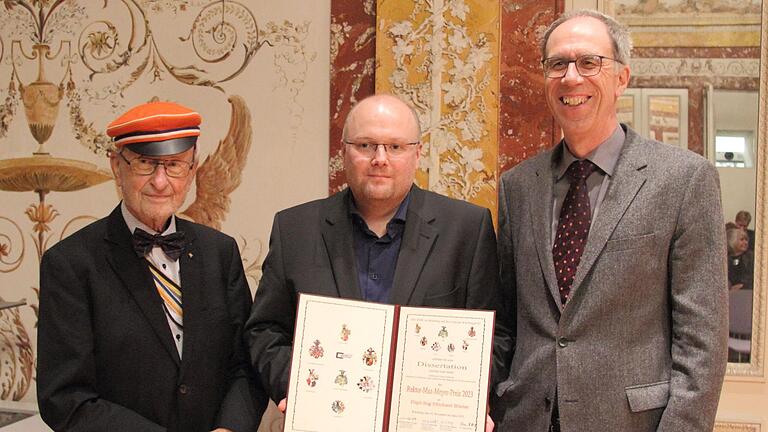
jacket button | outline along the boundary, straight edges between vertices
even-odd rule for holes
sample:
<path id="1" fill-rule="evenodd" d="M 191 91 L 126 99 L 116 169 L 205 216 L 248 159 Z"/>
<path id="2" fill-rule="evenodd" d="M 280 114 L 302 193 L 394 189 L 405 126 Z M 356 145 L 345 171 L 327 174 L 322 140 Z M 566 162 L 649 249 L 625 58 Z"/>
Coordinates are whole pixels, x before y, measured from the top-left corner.
<path id="1" fill-rule="evenodd" d="M 558 339 L 558 343 L 557 341 L 559 347 L 564 348 L 568 346 L 568 341 L 566 338 L 562 337 Z"/>
<path id="2" fill-rule="evenodd" d="M 181 384 L 178 388 L 178 390 L 180 394 L 184 395 L 188 394 L 189 390 L 189 389 L 185 384 Z"/>

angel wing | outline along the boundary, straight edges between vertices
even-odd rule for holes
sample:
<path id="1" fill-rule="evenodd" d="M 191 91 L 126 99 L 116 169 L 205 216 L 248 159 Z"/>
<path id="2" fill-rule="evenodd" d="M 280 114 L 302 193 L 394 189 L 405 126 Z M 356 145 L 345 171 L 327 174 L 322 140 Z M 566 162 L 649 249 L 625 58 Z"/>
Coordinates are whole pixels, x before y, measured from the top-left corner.
<path id="1" fill-rule="evenodd" d="M 198 168 L 196 179 L 196 200 L 180 215 L 196 222 L 217 229 L 221 229 L 221 222 L 229 211 L 231 200 L 229 196 L 241 183 L 241 178 L 251 144 L 252 136 L 251 117 L 250 112 L 243 98 L 234 94 L 227 99 L 231 106 L 231 117 L 230 126 L 225 138 L 220 141 L 215 151 L 207 157 Z"/>

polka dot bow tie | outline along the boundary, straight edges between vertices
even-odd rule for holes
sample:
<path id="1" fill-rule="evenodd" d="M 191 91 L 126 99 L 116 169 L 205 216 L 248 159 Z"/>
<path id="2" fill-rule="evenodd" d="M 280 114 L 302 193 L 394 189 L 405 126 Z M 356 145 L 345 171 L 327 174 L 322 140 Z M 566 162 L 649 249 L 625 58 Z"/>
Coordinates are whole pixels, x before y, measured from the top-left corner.
<path id="1" fill-rule="evenodd" d="M 598 167 L 588 160 L 577 160 L 570 165 L 566 172 L 570 182 L 570 186 L 564 200 L 560 213 L 552 251 L 556 275 L 562 304 L 566 303 L 569 298 L 572 284 L 589 233 L 591 213 L 590 204 L 586 180 Z"/>

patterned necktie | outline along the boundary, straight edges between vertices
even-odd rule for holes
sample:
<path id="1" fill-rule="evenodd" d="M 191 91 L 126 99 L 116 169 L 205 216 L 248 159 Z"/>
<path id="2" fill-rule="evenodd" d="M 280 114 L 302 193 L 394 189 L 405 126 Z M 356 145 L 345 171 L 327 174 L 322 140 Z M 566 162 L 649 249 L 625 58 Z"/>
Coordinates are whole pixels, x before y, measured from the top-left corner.
<path id="1" fill-rule="evenodd" d="M 152 235 L 139 228 L 135 228 L 132 238 L 133 248 L 139 257 L 143 257 L 147 255 L 155 245 L 160 247 L 166 255 L 174 261 L 177 260 L 187 247 L 187 242 L 183 231 L 177 231 L 165 236 L 158 234 Z"/>
<path id="2" fill-rule="evenodd" d="M 182 292 L 181 287 L 174 282 L 171 278 L 166 276 L 163 272 L 148 262 L 150 271 L 158 293 L 163 301 L 163 308 L 168 317 L 180 328 L 183 328 Z"/>
<path id="3" fill-rule="evenodd" d="M 566 304 L 581 256 L 589 234 L 591 213 L 590 204 L 586 180 L 597 167 L 591 162 L 587 160 L 579 160 L 573 162 L 565 172 L 571 183 L 560 212 L 555 239 L 552 250 L 559 291 L 562 304 Z"/>

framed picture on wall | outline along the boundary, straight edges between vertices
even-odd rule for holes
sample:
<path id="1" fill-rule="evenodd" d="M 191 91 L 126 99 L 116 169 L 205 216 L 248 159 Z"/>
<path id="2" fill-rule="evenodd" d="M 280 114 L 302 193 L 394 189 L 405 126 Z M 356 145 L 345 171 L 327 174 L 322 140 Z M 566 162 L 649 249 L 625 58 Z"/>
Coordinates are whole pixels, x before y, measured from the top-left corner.
<path id="1" fill-rule="evenodd" d="M 620 122 L 627 124 L 643 136 L 672 145 L 687 149 L 688 145 L 688 89 L 647 88 L 633 88 L 626 90 L 617 103 L 617 115 Z"/>

